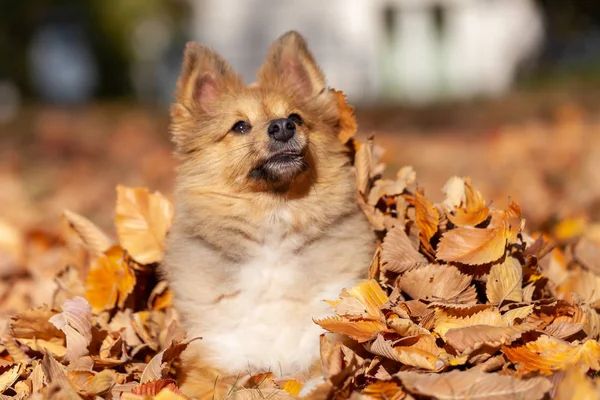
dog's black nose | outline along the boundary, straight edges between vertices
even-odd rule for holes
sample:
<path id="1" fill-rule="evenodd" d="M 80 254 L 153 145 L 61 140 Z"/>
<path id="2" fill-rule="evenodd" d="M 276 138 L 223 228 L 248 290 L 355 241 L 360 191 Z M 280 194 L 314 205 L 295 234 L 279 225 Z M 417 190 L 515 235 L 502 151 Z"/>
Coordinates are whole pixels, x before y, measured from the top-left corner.
<path id="1" fill-rule="evenodd" d="M 277 141 L 286 142 L 294 136 L 296 132 L 296 126 L 293 120 L 289 118 L 281 118 L 271 121 L 271 122 L 267 130 L 270 137 Z"/>

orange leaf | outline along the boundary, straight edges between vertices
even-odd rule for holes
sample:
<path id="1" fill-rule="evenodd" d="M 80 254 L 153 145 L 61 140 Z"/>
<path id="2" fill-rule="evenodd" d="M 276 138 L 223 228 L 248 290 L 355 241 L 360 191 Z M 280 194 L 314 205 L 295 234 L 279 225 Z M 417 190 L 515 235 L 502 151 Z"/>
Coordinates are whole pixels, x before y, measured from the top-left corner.
<path id="1" fill-rule="evenodd" d="M 335 95 L 338 107 L 339 115 L 339 123 L 340 129 L 338 133 L 338 137 L 340 141 L 344 144 L 356 133 L 358 127 L 355 116 L 354 108 L 348 105 L 347 101 L 346 96 L 344 92 L 330 89 Z"/>
<path id="2" fill-rule="evenodd" d="M 421 242 L 427 249 L 431 249 L 430 239 L 434 236 L 438 229 L 439 217 L 439 213 L 430 200 L 425 197 L 421 189 L 415 193 L 415 204 L 416 222 L 419 229 Z"/>
<path id="3" fill-rule="evenodd" d="M 457 262 L 470 265 L 477 265 L 489 263 L 500 259 L 504 254 L 510 232 L 510 229 L 507 222 L 504 222 L 497 227 L 483 229 L 467 226 L 454 229 L 444 233 L 438 245 L 437 252 L 437 259 L 449 262 Z"/>
<path id="4" fill-rule="evenodd" d="M 130 188 L 122 186 L 117 186 L 117 194 L 116 217 L 115 222 L 120 243 L 128 252 L 135 261 L 141 264 L 148 264 L 161 261 L 164 253 L 164 239 L 171 225 L 174 213 L 172 205 L 159 191 L 151 195 L 146 188 Z"/>
<path id="5" fill-rule="evenodd" d="M 362 343 L 372 339 L 380 332 L 390 332 L 385 323 L 377 320 L 359 319 L 353 320 L 349 320 L 339 317 L 326 317 L 326 318 L 315 320 L 313 321 L 323 328 L 331 332 L 346 335 L 360 343 Z"/>
<path id="6" fill-rule="evenodd" d="M 136 281 L 135 275 L 124 258 L 125 252 L 119 246 L 115 246 L 110 249 L 102 256 L 97 258 L 87 276 L 85 297 L 89 302 L 94 312 L 113 309 L 117 303 L 120 308 L 122 308 L 128 295 L 133 292 Z"/>
<path id="7" fill-rule="evenodd" d="M 596 340 L 588 340 L 581 344 L 573 344 L 550 336 L 542 335 L 537 340 L 525 344 L 525 345 L 512 347 L 506 346 L 503 347 L 503 352 L 510 361 L 517 364 L 525 371 L 538 371 L 541 373 L 549 375 L 558 370 L 564 370 L 573 365 L 578 365 L 587 369 L 600 370 L 600 346 Z"/>

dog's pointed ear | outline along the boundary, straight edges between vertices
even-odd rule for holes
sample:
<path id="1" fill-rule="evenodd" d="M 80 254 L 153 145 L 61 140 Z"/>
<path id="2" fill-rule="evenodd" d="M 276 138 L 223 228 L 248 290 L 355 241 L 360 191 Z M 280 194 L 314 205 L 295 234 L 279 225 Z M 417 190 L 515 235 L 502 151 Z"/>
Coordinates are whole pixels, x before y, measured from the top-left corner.
<path id="1" fill-rule="evenodd" d="M 321 93 L 325 90 L 326 86 L 324 75 L 316 63 L 307 46 L 305 39 L 298 32 L 292 31 L 283 35 L 272 44 L 268 52 L 267 57 L 265 62 L 258 72 L 258 82 L 262 85 L 282 85 L 291 89 L 303 98 L 307 98 L 315 96 Z"/>
<path id="2" fill-rule="evenodd" d="M 224 59 L 209 48 L 194 42 L 190 42 L 186 45 L 182 70 L 178 80 L 175 95 L 176 101 L 190 110 L 202 111 L 210 111 L 212 105 L 223 92 L 238 87 L 242 84 L 241 79 Z"/>

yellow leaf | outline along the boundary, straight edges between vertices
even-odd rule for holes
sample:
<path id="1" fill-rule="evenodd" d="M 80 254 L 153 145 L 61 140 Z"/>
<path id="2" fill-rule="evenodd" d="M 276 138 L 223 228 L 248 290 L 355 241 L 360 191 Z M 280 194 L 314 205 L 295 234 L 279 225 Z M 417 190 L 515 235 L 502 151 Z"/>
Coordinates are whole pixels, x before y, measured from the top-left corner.
<path id="1" fill-rule="evenodd" d="M 554 400 L 597 400 L 599 396 L 598 388 L 591 379 L 588 378 L 583 370 L 575 367 L 569 367 L 564 376 L 559 382 L 556 389 Z"/>
<path id="2" fill-rule="evenodd" d="M 0 393 L 4 393 L 4 391 L 13 385 L 20 375 L 25 365 L 23 364 L 15 364 L 10 368 L 6 371 L 0 375 Z"/>
<path id="3" fill-rule="evenodd" d="M 376 280 L 370 279 L 362 282 L 358 285 L 348 290 L 348 294 L 354 297 L 363 304 L 368 314 L 374 318 L 381 318 L 382 314 L 380 308 L 388 301 L 388 297 Z"/>
<path id="4" fill-rule="evenodd" d="M 141 264 L 149 264 L 161 261 L 164 254 L 164 239 L 171 225 L 174 213 L 172 205 L 159 191 L 151 195 L 146 188 L 130 188 L 118 185 L 117 192 L 116 217 L 115 222 L 120 243 L 128 252 L 135 261 Z"/>
<path id="5" fill-rule="evenodd" d="M 507 256 L 503 263 L 494 265 L 491 268 L 486 287 L 486 294 L 489 302 L 495 305 L 499 305 L 505 301 L 511 301 L 518 302 L 522 301 L 522 268 L 520 262 L 513 257 Z"/>
<path id="6" fill-rule="evenodd" d="M 136 281 L 135 275 L 124 258 L 124 250 L 117 246 L 114 246 L 105 253 L 105 255 L 98 257 L 89 272 L 86 281 L 86 290 L 85 297 L 89 302 L 94 312 L 113 309 L 117 303 L 122 308 L 128 295 L 133 291 Z"/>
<path id="7" fill-rule="evenodd" d="M 283 384 L 282 389 L 286 392 L 293 396 L 298 396 L 302 388 L 302 384 L 296 380 L 288 380 Z"/>

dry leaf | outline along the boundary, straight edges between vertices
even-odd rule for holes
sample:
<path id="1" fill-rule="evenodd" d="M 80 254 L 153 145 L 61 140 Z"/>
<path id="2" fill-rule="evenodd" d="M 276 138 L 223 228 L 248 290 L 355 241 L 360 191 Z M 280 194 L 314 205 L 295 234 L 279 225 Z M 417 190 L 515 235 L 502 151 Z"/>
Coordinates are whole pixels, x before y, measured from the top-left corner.
<path id="1" fill-rule="evenodd" d="M 330 91 L 334 93 L 337 102 L 339 113 L 339 127 L 338 138 L 343 144 L 347 143 L 349 139 L 353 137 L 358 128 L 353 107 L 348 105 L 345 93 L 341 91 L 330 89 Z"/>
<path id="2" fill-rule="evenodd" d="M 384 339 L 382 335 L 378 335 L 375 341 L 366 345 L 367 350 L 373 353 L 407 365 L 432 371 L 439 371 L 445 367 L 445 362 L 439 357 L 442 353 L 441 349 L 436 345 L 434 336 L 428 335 L 421 335 L 410 338 L 413 343 L 403 346 L 393 346 L 391 342 Z"/>
<path id="3" fill-rule="evenodd" d="M 523 333 L 536 329 L 536 326 L 532 324 L 521 324 L 523 325 L 507 326 L 477 325 L 463 326 L 465 327 L 450 329 L 445 333 L 444 339 L 446 343 L 453 347 L 460 353 L 469 353 L 480 348 L 481 346 L 496 347 L 506 344 L 509 344 L 521 337 Z"/>
<path id="4" fill-rule="evenodd" d="M 585 375 L 585 372 L 576 367 L 572 367 L 567 370 L 565 374 L 558 384 L 555 393 L 554 400 L 597 400 L 600 396 L 600 392 L 597 385 Z"/>
<path id="5" fill-rule="evenodd" d="M 116 217 L 115 222 L 120 243 L 128 252 L 135 261 L 141 264 L 149 264 L 161 261 L 164 253 L 164 240 L 173 220 L 174 211 L 172 205 L 163 195 L 158 192 L 151 194 L 144 188 L 130 188 L 122 186 L 117 186 L 117 195 Z"/>
<path id="6" fill-rule="evenodd" d="M 444 233 L 438 245 L 437 252 L 437 259 L 449 262 L 456 262 L 469 265 L 479 265 L 489 263 L 497 260 L 503 256 L 510 232 L 508 224 L 504 224 L 495 228 L 478 228 L 467 226 L 450 230 Z"/>
<path id="7" fill-rule="evenodd" d="M 502 326 L 506 325 L 499 311 L 495 309 L 484 309 L 466 317 L 457 317 L 452 315 L 448 310 L 436 309 L 434 321 L 434 331 L 439 334 L 443 339 L 449 330 L 474 325 L 483 325 Z"/>
<path id="8" fill-rule="evenodd" d="M 427 259 L 414 248 L 410 240 L 406 234 L 403 226 L 397 226 L 390 231 L 385 238 L 382 245 L 381 261 L 383 270 L 388 270 L 397 273 L 402 273 L 411 269 L 427 264 Z"/>
<path id="9" fill-rule="evenodd" d="M 73 299 L 65 301 L 62 307 L 63 312 L 52 316 L 49 320 L 50 322 L 65 333 L 67 345 L 66 354 L 65 356 L 67 361 L 71 361 L 88 354 L 88 346 L 92 339 L 92 316 L 91 307 L 87 301 L 81 297 L 76 297 Z"/>
<path id="10" fill-rule="evenodd" d="M 471 277 L 461 274 L 456 267 L 447 265 L 429 264 L 428 265 L 415 269 L 410 270 L 399 277 L 398 283 L 401 290 L 413 299 L 434 300 L 436 301 L 451 298 L 458 295 L 466 289 L 471 282 Z"/>
<path id="11" fill-rule="evenodd" d="M 196 339 L 190 339 L 183 342 L 172 342 L 169 346 L 158 353 L 152 358 L 144 370 L 139 381 L 142 383 L 163 379 L 165 369 L 172 362 L 186 349 L 188 345 Z"/>
<path id="12" fill-rule="evenodd" d="M 491 211 L 484 201 L 481 193 L 474 189 L 468 180 L 463 180 L 463 192 L 461 198 L 461 207 L 455 207 L 452 212 L 447 214 L 448 219 L 456 226 L 476 226 L 485 221 L 488 217 Z M 449 197 L 447 192 L 447 197 L 448 203 L 454 203 L 457 201 L 458 197 L 456 193 L 449 193 L 455 198 Z M 452 186 L 458 185 L 455 181 L 451 183 Z M 447 188 L 456 191 L 457 189 L 451 187 Z"/>
<path id="13" fill-rule="evenodd" d="M 600 345 L 594 340 L 588 340 L 581 344 L 574 344 L 546 335 L 542 335 L 536 340 L 520 346 L 503 346 L 503 352 L 512 363 L 518 364 L 523 371 L 538 371 L 544 374 L 551 374 L 555 371 L 560 370 L 564 370 L 573 365 L 577 365 L 588 369 L 592 369 L 596 371 L 600 369 Z"/>
<path id="14" fill-rule="evenodd" d="M 86 218 L 69 210 L 64 210 L 63 216 L 73 230 L 78 234 L 80 238 L 88 247 L 95 256 L 100 256 L 113 245 L 112 241 L 93 223 Z"/>
<path id="15" fill-rule="evenodd" d="M 518 302 L 522 301 L 522 268 L 520 262 L 513 257 L 507 256 L 503 263 L 494 265 L 491 268 L 486 287 L 486 295 L 491 304 L 499 305 L 505 301 L 511 301 Z"/>
<path id="16" fill-rule="evenodd" d="M 416 222 L 419 229 L 421 242 L 427 249 L 431 249 L 430 239 L 437 233 L 439 220 L 439 214 L 432 202 L 425 197 L 422 190 L 418 190 L 415 194 L 415 204 Z"/>
<path id="17" fill-rule="evenodd" d="M 15 364 L 0 375 L 0 393 L 4 393 L 7 389 L 13 385 L 17 379 L 21 374 L 24 368 L 24 364 Z"/>
<path id="18" fill-rule="evenodd" d="M 336 317 L 328 317 L 320 319 L 315 319 L 314 322 L 326 330 L 331 332 L 345 335 L 355 340 L 360 343 L 362 343 L 372 339 L 379 333 L 389 331 L 385 323 L 378 320 L 364 319 L 354 319 L 350 320 L 335 316 Z"/>
<path id="19" fill-rule="evenodd" d="M 483 372 L 475 370 L 468 371 L 453 371 L 441 374 L 421 374 L 414 372 L 401 372 L 397 374 L 405 387 L 412 393 L 447 400 L 460 400 L 465 399 L 474 400 L 478 399 L 493 400 L 507 400 L 511 399 L 518 400 L 526 399 L 531 400 L 540 400 L 552 388 L 552 384 L 544 378 L 533 378 L 525 380 L 520 380 L 510 376 Z"/>
<path id="20" fill-rule="evenodd" d="M 115 246 L 110 249 L 102 256 L 96 259 L 94 264 L 90 270 L 86 282 L 86 292 L 85 297 L 89 302 L 94 312 L 98 312 L 112 309 L 117 305 L 122 308 L 128 295 L 133 291 L 136 281 L 135 276 L 125 259 L 124 251 L 119 247 Z"/>

